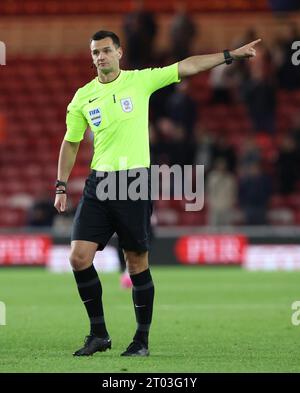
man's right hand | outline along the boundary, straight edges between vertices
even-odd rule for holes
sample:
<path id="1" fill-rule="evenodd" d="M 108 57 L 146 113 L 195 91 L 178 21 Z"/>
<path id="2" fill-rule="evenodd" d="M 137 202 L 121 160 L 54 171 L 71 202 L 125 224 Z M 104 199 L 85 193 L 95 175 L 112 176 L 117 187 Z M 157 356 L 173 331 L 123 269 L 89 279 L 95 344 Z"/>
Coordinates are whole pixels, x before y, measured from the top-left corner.
<path id="1" fill-rule="evenodd" d="M 54 206 L 57 210 L 60 213 L 64 212 L 66 208 L 67 196 L 67 194 L 56 194 L 56 196 Z"/>

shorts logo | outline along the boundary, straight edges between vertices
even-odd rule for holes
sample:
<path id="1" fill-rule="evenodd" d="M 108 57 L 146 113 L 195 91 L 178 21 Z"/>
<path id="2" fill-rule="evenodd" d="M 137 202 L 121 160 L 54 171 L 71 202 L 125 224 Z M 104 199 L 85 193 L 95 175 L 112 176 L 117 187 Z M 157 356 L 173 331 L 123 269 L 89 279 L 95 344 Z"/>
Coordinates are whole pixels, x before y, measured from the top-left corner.
<path id="1" fill-rule="evenodd" d="M 94 126 L 99 126 L 102 120 L 102 118 L 100 108 L 96 108 L 91 110 L 90 109 L 89 113 L 91 121 Z"/>
<path id="2" fill-rule="evenodd" d="M 131 99 L 132 98 L 123 98 L 125 99 L 121 99 L 121 105 L 124 112 L 131 112 L 133 109 L 133 105 Z"/>

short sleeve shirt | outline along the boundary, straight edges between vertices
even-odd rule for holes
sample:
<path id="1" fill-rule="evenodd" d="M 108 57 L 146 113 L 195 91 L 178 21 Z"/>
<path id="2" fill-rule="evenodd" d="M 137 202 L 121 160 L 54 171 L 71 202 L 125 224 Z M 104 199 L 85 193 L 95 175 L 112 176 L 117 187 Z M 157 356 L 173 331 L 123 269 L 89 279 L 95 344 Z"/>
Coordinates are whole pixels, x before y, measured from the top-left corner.
<path id="1" fill-rule="evenodd" d="M 100 83 L 97 77 L 77 91 L 72 100 L 68 106 L 66 119 L 67 129 L 64 139 L 71 142 L 78 142 L 82 140 L 88 126 L 94 134 L 94 153 L 91 168 L 100 171 L 113 171 L 145 167 L 149 167 L 150 163 L 148 126 L 149 100 L 152 93 L 161 88 L 180 81 L 178 73 L 178 62 L 161 68 L 149 68 L 141 70 L 126 71 L 122 70 L 116 79 L 108 83 Z"/>

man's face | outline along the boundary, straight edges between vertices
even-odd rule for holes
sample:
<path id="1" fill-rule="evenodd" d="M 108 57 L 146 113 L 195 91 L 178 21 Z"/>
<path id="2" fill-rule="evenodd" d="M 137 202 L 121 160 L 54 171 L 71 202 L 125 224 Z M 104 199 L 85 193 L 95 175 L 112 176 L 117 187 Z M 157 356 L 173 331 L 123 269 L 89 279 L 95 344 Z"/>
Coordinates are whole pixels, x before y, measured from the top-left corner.
<path id="1" fill-rule="evenodd" d="M 91 54 L 93 59 L 93 63 L 99 71 L 105 74 L 112 72 L 119 69 L 119 62 L 122 56 L 122 48 L 116 48 L 111 38 L 107 37 L 98 41 L 92 40 L 91 43 Z"/>

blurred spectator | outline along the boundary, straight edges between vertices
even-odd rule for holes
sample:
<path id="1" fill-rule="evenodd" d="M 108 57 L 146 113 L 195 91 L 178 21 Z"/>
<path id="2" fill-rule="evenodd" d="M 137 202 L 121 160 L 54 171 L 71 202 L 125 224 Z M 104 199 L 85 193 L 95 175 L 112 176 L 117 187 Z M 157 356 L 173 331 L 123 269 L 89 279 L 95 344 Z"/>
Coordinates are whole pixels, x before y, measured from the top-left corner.
<path id="1" fill-rule="evenodd" d="M 235 176 L 227 170 L 227 166 L 226 162 L 223 158 L 219 158 L 215 161 L 214 168 L 207 176 L 206 192 L 208 207 L 208 216 L 209 224 L 214 226 L 225 225 L 229 225 L 232 223 L 233 215 L 233 209 L 236 202 L 237 194 L 237 185 Z"/>
<path id="2" fill-rule="evenodd" d="M 143 0 L 133 0 L 133 11 L 126 15 L 123 28 L 125 36 L 127 48 L 127 57 L 128 65 L 132 68 L 137 68 L 139 69 L 152 64 L 154 55 L 153 45 L 156 34 L 157 28 L 154 16 L 150 11 L 145 10 Z"/>
<path id="3" fill-rule="evenodd" d="M 276 69 L 279 85 L 279 87 L 291 90 L 298 89 L 300 86 L 300 67 L 293 65 L 291 59 L 292 53 L 291 46 L 294 41 L 300 41 L 300 33 L 297 24 L 290 24 L 287 28 L 287 30 L 281 33 L 281 34 L 275 41 L 273 47 L 272 53 L 274 62 Z"/>
<path id="4" fill-rule="evenodd" d="M 184 128 L 188 140 L 192 140 L 193 132 L 197 118 L 197 104 L 195 100 L 188 94 L 189 85 L 189 81 L 186 79 L 181 81 L 181 83 L 176 85 L 174 93 L 169 96 L 166 103 L 166 115 L 173 121 L 179 125 Z"/>
<path id="5" fill-rule="evenodd" d="M 292 120 L 291 128 L 289 131 L 290 135 L 292 136 L 295 141 L 296 144 L 297 154 L 300 155 L 300 113 L 296 113 L 292 118 L 291 122 Z"/>
<path id="6" fill-rule="evenodd" d="M 230 67 L 227 67 L 226 75 L 230 82 L 230 86 L 232 87 L 232 95 L 235 101 L 240 102 L 243 97 L 241 97 L 241 87 L 245 81 L 249 79 L 249 71 L 248 66 L 249 60 L 246 59 L 242 60 L 233 62 Z M 256 40 L 259 36 L 253 28 L 249 28 L 240 36 L 236 36 L 233 40 L 230 46 L 232 48 L 237 48 L 242 46 L 249 42 Z"/>
<path id="7" fill-rule="evenodd" d="M 36 200 L 28 212 L 27 223 L 28 226 L 37 227 L 50 227 L 53 225 L 54 217 L 56 216 L 57 212 L 53 205 L 53 200 L 48 198 L 48 195 L 45 195 L 40 198 Z"/>
<path id="8" fill-rule="evenodd" d="M 152 155 L 155 150 L 156 164 L 161 165 L 165 164 L 171 167 L 174 165 L 178 165 L 182 167 L 185 165 L 189 165 L 193 164 L 192 159 L 193 159 L 192 148 L 191 144 L 187 141 L 184 129 L 179 125 L 167 118 L 161 118 L 157 123 L 157 128 L 160 138 L 160 140 L 153 152 L 153 142 L 151 147 Z M 175 195 L 174 193 L 177 188 L 175 186 L 175 177 L 171 177 L 170 184 L 161 184 L 161 189 L 163 193 L 165 192 L 173 198 Z M 184 186 L 184 180 L 182 176 L 182 186 Z M 152 137 L 152 143 L 153 141 L 153 135 Z M 183 192 L 182 188 L 181 192 Z"/>
<path id="9" fill-rule="evenodd" d="M 233 49 L 240 47 L 244 45 L 249 42 L 251 42 L 259 38 L 259 36 L 254 28 L 251 27 L 244 31 L 241 36 L 238 35 L 233 39 L 232 44 L 230 47 Z"/>
<path id="10" fill-rule="evenodd" d="M 150 121 L 149 126 L 149 133 L 150 151 L 150 155 L 151 165 L 159 164 L 159 145 L 160 147 L 159 138 L 158 132 L 155 126 Z"/>
<path id="11" fill-rule="evenodd" d="M 225 104 L 231 104 L 232 100 L 230 88 L 232 84 L 230 76 L 230 68 L 226 64 L 222 64 L 217 67 L 213 68 L 210 73 L 210 78 L 209 80 L 212 91 L 212 104 L 216 104 L 220 103 Z"/>
<path id="12" fill-rule="evenodd" d="M 258 162 L 253 162 L 253 163 L 242 168 L 242 174 L 239 181 L 239 203 L 244 215 L 245 223 L 247 225 L 263 225 L 267 224 L 266 216 L 268 204 L 271 196 L 271 183 L 270 179 L 262 170 Z"/>
<path id="13" fill-rule="evenodd" d="M 235 172 L 237 160 L 237 157 L 236 152 L 233 146 L 229 142 L 228 138 L 224 136 L 224 132 L 222 130 L 220 134 L 218 137 L 215 142 L 213 149 L 213 159 L 216 160 L 220 159 L 220 158 L 224 159 L 224 160 L 226 164 L 226 168 L 231 172 Z"/>
<path id="14" fill-rule="evenodd" d="M 243 140 L 242 145 L 239 156 L 239 163 L 240 167 L 248 166 L 258 162 L 260 161 L 261 157 L 260 149 L 259 148 L 254 137 L 255 136 L 250 135 L 245 137 Z"/>
<path id="15" fill-rule="evenodd" d="M 170 166 L 177 164 L 182 166 L 188 164 L 192 164 L 192 147 L 189 143 L 186 138 L 185 131 L 181 126 L 175 123 L 171 120 L 167 118 L 162 118 L 158 121 L 157 126 L 161 139 L 157 153 L 158 160 L 159 164 L 166 164 Z"/>
<path id="16" fill-rule="evenodd" d="M 191 55 L 191 50 L 192 46 L 196 33 L 196 28 L 195 24 L 192 19 L 188 14 L 186 9 L 186 5 L 184 1 L 177 1 L 175 4 L 175 8 L 176 12 L 171 22 L 170 31 L 170 39 L 171 57 L 173 61 L 179 61 Z"/>
<path id="17" fill-rule="evenodd" d="M 213 163 L 214 151 L 214 140 L 211 134 L 204 128 L 200 124 L 196 125 L 195 130 L 194 156 L 194 165 L 204 165 L 204 170 L 206 174 L 211 168 Z"/>
<path id="18" fill-rule="evenodd" d="M 249 61 L 249 78 L 242 83 L 242 94 L 250 116 L 255 131 L 260 132 L 265 131 L 273 135 L 275 128 L 276 102 L 276 88 L 271 60 L 268 52 L 264 49 L 258 49 L 256 58 L 254 62 Z"/>
<path id="19" fill-rule="evenodd" d="M 174 93 L 175 89 L 175 85 L 170 85 L 168 86 L 163 88 L 155 92 L 151 95 L 150 100 L 150 119 L 154 122 L 156 122 L 159 118 L 167 116 L 167 112 L 166 105 L 170 96 Z"/>
<path id="20" fill-rule="evenodd" d="M 279 192 L 286 195 L 292 193 L 295 189 L 296 183 L 299 176 L 299 156 L 296 147 L 296 143 L 294 139 L 290 135 L 286 135 L 281 142 L 279 146 L 279 151 L 277 161 L 276 160 L 277 177 L 279 185 Z"/>

